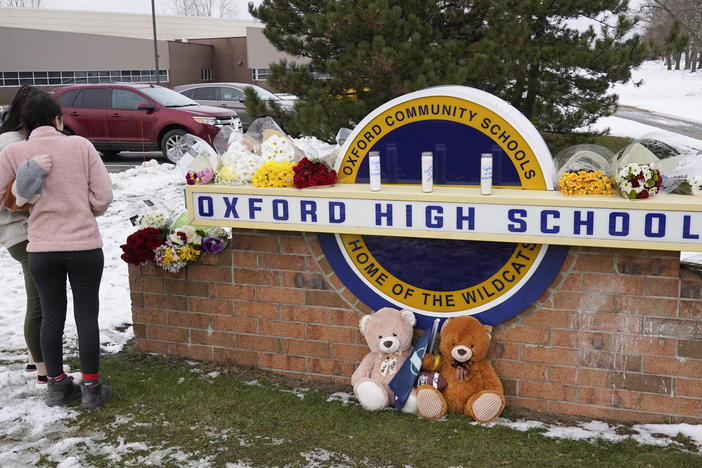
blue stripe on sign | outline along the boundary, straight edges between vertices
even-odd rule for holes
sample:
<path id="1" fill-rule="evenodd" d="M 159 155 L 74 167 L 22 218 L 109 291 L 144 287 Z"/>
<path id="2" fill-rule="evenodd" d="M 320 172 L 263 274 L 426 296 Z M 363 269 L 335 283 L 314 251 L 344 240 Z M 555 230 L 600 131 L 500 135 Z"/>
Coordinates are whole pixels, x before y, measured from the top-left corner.
<path id="1" fill-rule="evenodd" d="M 474 315 L 481 323 L 489 325 L 496 325 L 510 319 L 525 309 L 541 296 L 556 276 L 569 250 L 569 246 L 548 245 L 541 262 L 527 282 L 515 293 L 502 303 L 495 306 L 490 309 Z M 379 295 L 373 290 L 355 273 L 347 262 L 337 242 L 334 234 L 318 233 L 318 239 L 328 261 L 339 278 L 354 295 L 371 309 L 377 310 L 383 307 L 399 307 Z M 428 328 L 436 317 L 425 315 L 418 311 L 414 311 L 417 321 L 416 328 Z"/>

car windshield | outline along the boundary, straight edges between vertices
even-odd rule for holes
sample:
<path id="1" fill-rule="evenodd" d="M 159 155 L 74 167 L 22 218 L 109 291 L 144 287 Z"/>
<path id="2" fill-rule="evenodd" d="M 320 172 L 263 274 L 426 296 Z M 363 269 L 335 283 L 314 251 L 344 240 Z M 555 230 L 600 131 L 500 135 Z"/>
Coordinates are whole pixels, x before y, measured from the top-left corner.
<path id="1" fill-rule="evenodd" d="M 268 91 L 263 88 L 253 85 L 248 86 L 252 87 L 257 94 L 260 99 L 265 100 L 279 100 L 280 98 L 272 93 Z"/>
<path id="2" fill-rule="evenodd" d="M 165 107 L 176 107 L 197 106 L 198 104 L 191 99 L 175 91 L 162 87 L 154 86 L 156 87 L 149 87 L 139 88 L 139 90 L 153 99 L 161 105 Z"/>

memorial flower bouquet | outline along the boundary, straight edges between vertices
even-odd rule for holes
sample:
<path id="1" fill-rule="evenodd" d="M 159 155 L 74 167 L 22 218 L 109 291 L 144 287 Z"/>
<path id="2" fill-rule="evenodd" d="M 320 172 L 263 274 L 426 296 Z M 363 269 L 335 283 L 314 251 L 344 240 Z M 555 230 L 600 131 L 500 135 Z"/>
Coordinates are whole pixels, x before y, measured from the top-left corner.
<path id="1" fill-rule="evenodd" d="M 257 170 L 252 179 L 253 185 L 257 187 L 289 187 L 293 185 L 295 162 L 277 161 L 272 160 L 267 162 L 266 162 Z"/>
<path id="2" fill-rule="evenodd" d="M 657 189 L 657 193 L 669 193 L 673 192 L 688 195 L 700 194 L 702 175 L 702 149 L 697 141 L 678 136 L 659 135 L 655 133 L 651 133 L 634 142 L 617 154 L 617 165 L 618 171 L 631 164 L 645 165 L 655 169 L 660 180 L 655 180 L 656 173 L 652 175 L 654 185 Z M 642 191 L 638 191 L 636 198 L 646 197 Z M 638 180 L 646 179 L 648 173 L 644 173 Z M 627 196 L 623 191 L 621 195 L 631 198 L 631 190 Z M 653 195 L 652 191 L 648 189 L 648 196 Z"/>
<path id="3" fill-rule="evenodd" d="M 206 231 L 202 239 L 201 248 L 203 252 L 206 252 L 216 254 L 220 253 L 226 246 L 229 238 L 230 231 L 224 228 L 218 227 L 212 227 Z"/>
<path id="4" fill-rule="evenodd" d="M 158 267 L 173 273 L 178 272 L 188 264 L 198 261 L 203 252 L 207 253 L 218 254 L 225 248 L 231 235 L 231 229 L 216 227 L 209 228 L 185 224 L 187 220 L 187 212 L 183 212 L 171 222 L 162 212 L 151 212 L 140 215 L 137 221 L 138 230 L 127 238 L 127 242 L 121 246 L 124 253 L 121 258 L 128 263 L 139 265 L 152 260 Z"/>
<path id="5" fill-rule="evenodd" d="M 246 133 L 237 130 L 219 131 L 211 145 L 200 138 L 190 135 L 183 135 L 183 145 L 187 150 L 177 163 L 185 175 L 185 180 L 188 185 L 213 183 L 231 185 L 238 185 L 253 183 L 254 176 L 267 162 L 284 163 L 292 163 L 293 168 L 302 158 L 308 158 L 308 162 L 315 165 L 314 174 L 305 176 L 306 181 L 302 186 L 326 185 L 336 183 L 336 173 L 332 179 L 328 167 L 333 165 L 339 153 L 340 144 L 333 146 L 310 138 L 298 140 L 305 148 L 304 153 L 296 144 L 269 116 L 253 120 Z M 276 166 L 268 164 L 259 174 L 254 185 L 261 187 L 282 187 L 291 186 L 293 174 L 288 174 L 288 165 L 282 164 Z M 318 159 L 326 161 L 330 166 L 323 165 Z M 290 183 L 286 180 L 290 175 Z"/>
<path id="6" fill-rule="evenodd" d="M 263 164 L 264 160 L 262 156 L 249 150 L 249 148 L 240 141 L 233 141 L 229 146 L 227 150 L 222 156 L 223 167 L 216 173 L 215 182 L 219 184 L 237 185 L 246 183 L 250 183 L 256 170 Z"/>
<path id="7" fill-rule="evenodd" d="M 293 181 L 296 188 L 304 188 L 316 186 L 331 185 L 337 182 L 337 174 L 335 170 L 330 170 L 324 163 L 318 162 L 311 162 L 307 157 L 303 157 L 293 169 L 294 173 Z"/>
<path id="8" fill-rule="evenodd" d="M 289 162 L 295 160 L 296 151 L 294 145 L 290 139 L 282 135 L 273 134 L 264 140 L 261 145 L 261 154 L 266 160 L 285 161 Z"/>
<path id="9" fill-rule="evenodd" d="M 612 194 L 613 181 L 611 177 L 613 152 L 603 146 L 587 144 L 572 146 L 561 151 L 554 157 L 554 162 L 557 169 L 557 183 L 560 190 L 564 195 Z"/>
<path id="10" fill-rule="evenodd" d="M 160 230 L 152 227 L 146 227 L 135 232 L 127 237 L 126 243 L 120 246 L 123 251 L 121 258 L 126 262 L 131 264 L 138 265 L 154 259 L 154 250 L 161 246 L 163 240 L 163 236 Z"/>
<path id="11" fill-rule="evenodd" d="M 594 171 L 582 170 L 577 171 L 567 171 L 563 173 L 559 180 L 559 188 L 564 195 L 581 195 L 604 194 L 612 194 L 613 181 L 599 170 Z"/>
<path id="12" fill-rule="evenodd" d="M 212 168 L 207 167 L 200 171 L 188 171 L 186 175 L 186 182 L 188 185 L 207 184 L 213 181 L 214 175 Z"/>
<path id="13" fill-rule="evenodd" d="M 620 193 L 624 198 L 633 199 L 645 199 L 658 193 L 662 182 L 662 177 L 659 170 L 654 168 L 654 164 L 643 164 L 631 163 L 621 167 L 617 173 L 616 180 L 619 186 Z"/>

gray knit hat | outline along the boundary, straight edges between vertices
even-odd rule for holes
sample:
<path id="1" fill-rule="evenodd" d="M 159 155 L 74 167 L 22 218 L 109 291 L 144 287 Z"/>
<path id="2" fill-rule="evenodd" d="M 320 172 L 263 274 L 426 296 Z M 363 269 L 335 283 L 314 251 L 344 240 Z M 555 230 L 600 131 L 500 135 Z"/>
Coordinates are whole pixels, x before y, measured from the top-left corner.
<path id="1" fill-rule="evenodd" d="M 38 163 L 31 159 L 21 163 L 16 172 L 15 184 L 17 193 L 21 198 L 30 199 L 36 195 L 40 194 L 43 190 L 44 178 L 48 173 Z"/>

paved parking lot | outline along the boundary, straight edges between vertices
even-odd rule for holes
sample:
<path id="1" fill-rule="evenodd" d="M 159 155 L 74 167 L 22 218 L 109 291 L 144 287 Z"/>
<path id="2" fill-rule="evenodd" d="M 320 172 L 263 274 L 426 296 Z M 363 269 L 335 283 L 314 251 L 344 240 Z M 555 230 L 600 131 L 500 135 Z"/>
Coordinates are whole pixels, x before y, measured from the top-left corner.
<path id="1" fill-rule="evenodd" d="M 122 152 L 115 156 L 106 156 L 101 154 L 103 161 L 109 172 L 122 172 L 132 167 L 139 165 L 143 162 L 152 159 L 157 159 L 160 163 L 165 162 L 169 162 L 162 154 L 159 150 L 152 152 Z"/>

